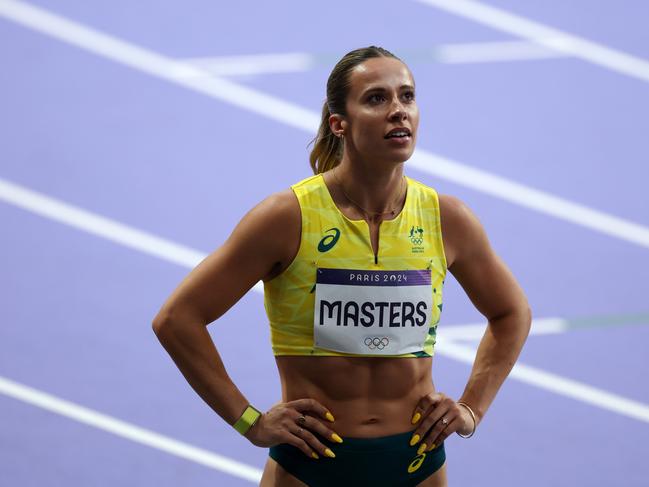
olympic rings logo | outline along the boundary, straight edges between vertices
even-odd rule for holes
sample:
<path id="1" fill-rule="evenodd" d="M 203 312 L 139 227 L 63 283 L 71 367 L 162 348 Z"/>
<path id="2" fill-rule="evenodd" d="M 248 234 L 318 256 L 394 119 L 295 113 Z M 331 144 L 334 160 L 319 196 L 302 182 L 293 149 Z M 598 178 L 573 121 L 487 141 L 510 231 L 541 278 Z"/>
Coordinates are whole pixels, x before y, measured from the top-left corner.
<path id="1" fill-rule="evenodd" d="M 369 348 L 373 350 L 375 349 L 382 350 L 389 345 L 389 339 L 386 337 L 368 337 L 364 339 L 364 344 Z"/>
<path id="2" fill-rule="evenodd" d="M 412 239 L 411 237 L 411 242 L 415 245 L 421 245 L 423 242 L 423 238 L 417 237 L 413 237 Z"/>

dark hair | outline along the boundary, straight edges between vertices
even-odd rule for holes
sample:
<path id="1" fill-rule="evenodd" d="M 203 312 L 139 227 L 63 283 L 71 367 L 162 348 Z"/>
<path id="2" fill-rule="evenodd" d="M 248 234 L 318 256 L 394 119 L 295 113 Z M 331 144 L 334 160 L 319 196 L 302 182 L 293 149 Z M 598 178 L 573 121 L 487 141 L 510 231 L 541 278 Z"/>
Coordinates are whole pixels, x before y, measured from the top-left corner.
<path id="1" fill-rule="evenodd" d="M 346 115 L 346 102 L 350 86 L 350 74 L 355 67 L 372 58 L 384 57 L 399 58 L 385 49 L 375 46 L 356 49 L 348 53 L 336 64 L 328 78 L 326 93 L 327 97 L 323 105 L 321 122 L 317 135 L 312 141 L 314 145 L 309 158 L 314 174 L 322 173 L 333 168 L 339 164 L 342 156 L 343 143 L 341 139 L 333 134 L 329 125 L 329 117 L 333 114 Z"/>

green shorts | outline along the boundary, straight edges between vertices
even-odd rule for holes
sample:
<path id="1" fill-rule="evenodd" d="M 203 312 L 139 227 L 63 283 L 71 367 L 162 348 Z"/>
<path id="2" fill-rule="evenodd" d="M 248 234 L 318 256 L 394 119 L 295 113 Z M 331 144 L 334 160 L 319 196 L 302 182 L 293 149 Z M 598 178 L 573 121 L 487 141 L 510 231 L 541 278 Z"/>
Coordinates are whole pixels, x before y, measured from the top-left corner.
<path id="1" fill-rule="evenodd" d="M 319 459 L 308 458 L 300 449 L 288 444 L 280 444 L 270 448 L 269 455 L 289 473 L 308 485 L 313 487 L 337 485 L 344 486 L 370 486 L 377 487 L 384 486 L 397 487 L 416 486 L 443 466 L 446 458 L 443 443 L 430 452 L 425 452 L 421 455 L 417 455 L 418 444 L 412 447 L 408 445 L 414 431 L 376 438 L 343 438 L 344 442 L 340 444 L 318 437 L 322 443 L 334 451 L 336 458 L 330 458 L 320 455 Z"/>

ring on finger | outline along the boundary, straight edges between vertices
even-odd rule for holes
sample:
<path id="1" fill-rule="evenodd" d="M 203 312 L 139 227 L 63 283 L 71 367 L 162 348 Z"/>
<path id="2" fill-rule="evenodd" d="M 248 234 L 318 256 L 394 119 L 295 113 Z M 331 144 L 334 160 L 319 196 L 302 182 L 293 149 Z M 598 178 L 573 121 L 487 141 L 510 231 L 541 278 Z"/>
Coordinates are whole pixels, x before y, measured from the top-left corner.
<path id="1" fill-rule="evenodd" d="M 296 421 L 298 425 L 303 426 L 306 424 L 306 417 L 303 415 L 301 415 Z"/>
<path id="2" fill-rule="evenodd" d="M 441 419 L 442 424 L 446 427 L 448 425 L 448 421 L 445 417 Z"/>

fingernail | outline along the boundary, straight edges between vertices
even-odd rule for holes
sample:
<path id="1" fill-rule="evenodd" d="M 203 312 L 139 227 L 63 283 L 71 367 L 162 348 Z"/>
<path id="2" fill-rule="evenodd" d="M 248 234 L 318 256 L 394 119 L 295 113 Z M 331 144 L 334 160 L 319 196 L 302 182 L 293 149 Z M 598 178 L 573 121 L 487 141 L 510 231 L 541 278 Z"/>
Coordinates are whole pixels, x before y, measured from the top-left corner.
<path id="1" fill-rule="evenodd" d="M 334 422 L 335 420 L 333 416 L 330 412 L 327 411 L 325 415 L 327 419 L 331 422 Z"/>
<path id="2" fill-rule="evenodd" d="M 410 446 L 414 446 L 415 444 L 419 442 L 420 438 L 421 437 L 417 434 L 414 434 L 410 441 Z"/>
<path id="3" fill-rule="evenodd" d="M 338 434 L 334 433 L 331 436 L 331 438 L 335 441 L 339 443 L 343 443 L 343 441 L 341 437 Z"/>
<path id="4" fill-rule="evenodd" d="M 418 422 L 421 417 L 421 415 L 418 411 L 417 413 L 415 413 L 411 421 L 412 424 L 414 424 Z"/>
<path id="5" fill-rule="evenodd" d="M 419 448 L 417 452 L 418 455 L 421 455 L 426 449 L 426 443 L 422 443 Z"/>
<path id="6" fill-rule="evenodd" d="M 319 459 L 319 456 L 314 452 L 312 452 L 311 455 L 314 459 Z"/>
<path id="7" fill-rule="evenodd" d="M 431 450 L 434 449 L 435 449 L 436 445 L 434 444 L 435 443 L 431 444 Z"/>
<path id="8" fill-rule="evenodd" d="M 331 458 L 335 458 L 335 455 L 331 449 L 327 448 L 325 451 L 326 456 L 330 457 Z"/>

